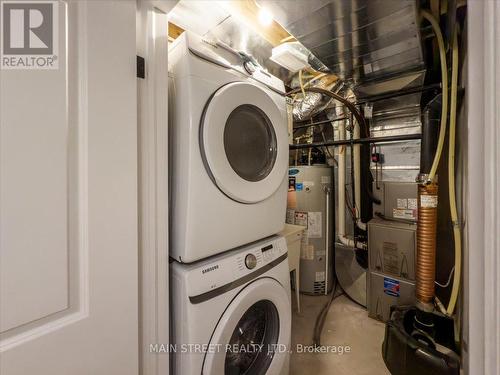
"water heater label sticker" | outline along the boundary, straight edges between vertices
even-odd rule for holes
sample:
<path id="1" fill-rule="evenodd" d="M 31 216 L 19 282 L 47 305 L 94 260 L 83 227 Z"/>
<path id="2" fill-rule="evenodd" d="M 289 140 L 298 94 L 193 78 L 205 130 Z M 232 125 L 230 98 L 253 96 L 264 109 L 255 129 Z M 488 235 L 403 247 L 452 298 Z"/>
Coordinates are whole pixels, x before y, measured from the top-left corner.
<path id="1" fill-rule="evenodd" d="M 299 225 L 307 227 L 308 223 L 308 213 L 306 212 L 295 211 L 295 225 Z"/>
<path id="2" fill-rule="evenodd" d="M 420 198 L 420 203 L 421 207 L 426 208 L 436 208 L 438 204 L 438 196 L 436 195 L 421 195 Z"/>
<path id="3" fill-rule="evenodd" d="M 321 238 L 322 236 L 322 212 L 320 211 L 318 212 L 309 212 L 308 215 L 308 237 L 311 238 Z"/>
<path id="4" fill-rule="evenodd" d="M 330 177 L 328 176 L 321 176 L 321 183 L 323 184 L 327 184 L 331 182 Z"/>
<path id="5" fill-rule="evenodd" d="M 303 189 L 303 183 L 296 183 L 295 186 L 296 191 L 302 191 Z"/>
<path id="6" fill-rule="evenodd" d="M 295 210 L 291 209 L 287 209 L 286 216 L 286 223 L 289 224 L 295 224 Z"/>
<path id="7" fill-rule="evenodd" d="M 400 295 L 400 282 L 397 280 L 385 277 L 384 278 L 384 293 L 390 296 L 397 297 L 401 296 Z"/>

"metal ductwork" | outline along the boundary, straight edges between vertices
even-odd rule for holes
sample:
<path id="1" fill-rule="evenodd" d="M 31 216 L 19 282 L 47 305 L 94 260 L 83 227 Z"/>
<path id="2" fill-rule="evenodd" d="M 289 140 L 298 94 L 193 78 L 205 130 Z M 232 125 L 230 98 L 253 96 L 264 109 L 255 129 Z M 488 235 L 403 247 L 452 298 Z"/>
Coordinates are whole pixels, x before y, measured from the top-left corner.
<path id="1" fill-rule="evenodd" d="M 261 4 L 271 11 L 278 22 L 336 75 L 345 80 L 353 79 L 355 84 L 398 74 L 408 71 L 421 69 L 424 65 L 417 16 L 417 6 L 415 1 L 387 0 L 317 0 L 303 1 L 257 0 Z"/>

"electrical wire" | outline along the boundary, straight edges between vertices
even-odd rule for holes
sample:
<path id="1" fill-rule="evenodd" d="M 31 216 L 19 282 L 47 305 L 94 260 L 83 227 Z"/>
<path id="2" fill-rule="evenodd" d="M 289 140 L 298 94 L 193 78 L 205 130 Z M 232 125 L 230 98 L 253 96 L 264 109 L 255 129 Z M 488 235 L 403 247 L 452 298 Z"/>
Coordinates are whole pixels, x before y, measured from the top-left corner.
<path id="1" fill-rule="evenodd" d="M 346 184 L 345 186 L 345 201 L 348 208 L 350 214 L 353 220 L 355 220 L 356 219 L 355 210 L 350 201 L 349 194 L 350 194 L 348 189 Z"/>
<path id="2" fill-rule="evenodd" d="M 430 172 L 429 171 L 428 182 L 433 181 L 436 174 L 443 148 L 445 139 L 448 110 L 448 74 L 446 58 L 446 53 L 443 36 L 437 21 L 429 12 L 422 10 L 421 13 L 424 18 L 431 24 L 437 39 L 440 55 L 441 74 L 442 86 L 442 97 L 443 95 L 440 128 L 437 148 Z"/>
<path id="3" fill-rule="evenodd" d="M 323 148 L 327 151 L 326 152 L 332 161 L 333 159 L 333 163 L 338 166 L 338 164 L 335 158 L 331 153 L 328 146 L 326 146 Z M 326 138 L 323 130 L 321 130 L 321 133 L 323 141 L 326 143 Z"/>
<path id="4" fill-rule="evenodd" d="M 450 214 L 453 227 L 455 251 L 455 270 L 452 290 L 449 303 L 447 309 L 447 314 L 452 316 L 457 301 L 460 284 L 461 270 L 461 235 L 456 203 L 455 180 L 455 148 L 456 126 L 457 93 L 458 79 L 458 40 L 457 31 L 458 27 L 456 27 L 453 37 L 452 56 L 452 68 L 451 91 L 449 140 L 448 163 L 448 174 L 449 192 Z"/>
<path id="5" fill-rule="evenodd" d="M 451 282 L 452 276 L 453 275 L 455 270 L 455 265 L 451 270 L 447 280 L 445 284 L 442 284 L 436 281 L 435 282 L 436 285 L 442 288 L 447 288 L 449 286 Z"/>

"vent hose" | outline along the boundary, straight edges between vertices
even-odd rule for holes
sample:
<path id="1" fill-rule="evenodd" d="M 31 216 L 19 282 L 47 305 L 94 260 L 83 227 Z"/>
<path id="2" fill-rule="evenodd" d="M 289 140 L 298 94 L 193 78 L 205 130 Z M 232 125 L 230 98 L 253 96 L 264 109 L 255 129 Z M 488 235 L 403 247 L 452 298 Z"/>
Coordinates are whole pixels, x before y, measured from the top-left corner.
<path id="1" fill-rule="evenodd" d="M 437 220 L 438 186 L 436 182 L 428 183 L 418 185 L 418 213 L 417 236 L 417 253 L 416 276 L 416 294 L 417 300 L 422 304 L 418 306 L 427 311 L 432 311 L 435 288 L 435 265 Z"/>

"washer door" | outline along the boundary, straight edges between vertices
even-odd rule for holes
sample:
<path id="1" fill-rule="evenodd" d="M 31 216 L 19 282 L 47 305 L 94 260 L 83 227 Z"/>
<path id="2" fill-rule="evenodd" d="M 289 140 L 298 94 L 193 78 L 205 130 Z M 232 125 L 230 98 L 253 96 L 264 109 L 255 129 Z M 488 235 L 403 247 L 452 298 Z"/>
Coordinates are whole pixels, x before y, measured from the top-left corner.
<path id="1" fill-rule="evenodd" d="M 275 374 L 280 373 L 288 358 L 291 330 L 291 307 L 289 297 L 282 285 L 272 278 L 263 278 L 255 281 L 243 289 L 230 304 L 221 318 L 212 336 L 210 344 L 221 349 L 206 353 L 202 374 L 207 375 L 264 375 L 268 373 Z"/>
<path id="2" fill-rule="evenodd" d="M 234 82 L 221 87 L 211 98 L 206 106 L 201 120 L 200 135 L 200 143 L 201 151 L 207 171 L 220 190 L 229 197 L 241 203 L 255 203 L 267 199 L 279 188 L 286 174 L 288 157 L 288 140 L 286 124 L 283 114 L 275 102 L 266 91 L 253 84 L 245 82 Z"/>

